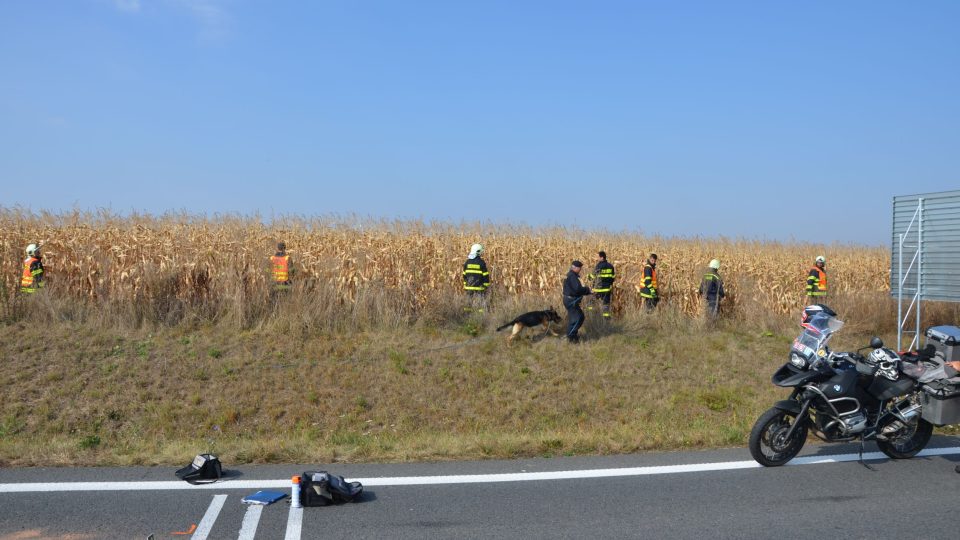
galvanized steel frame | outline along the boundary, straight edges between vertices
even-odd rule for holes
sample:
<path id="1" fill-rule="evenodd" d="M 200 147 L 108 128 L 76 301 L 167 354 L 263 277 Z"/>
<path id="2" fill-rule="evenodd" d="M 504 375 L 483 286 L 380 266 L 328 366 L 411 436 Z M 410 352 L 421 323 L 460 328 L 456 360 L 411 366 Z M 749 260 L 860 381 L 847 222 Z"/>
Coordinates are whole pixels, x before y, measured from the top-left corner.
<path id="1" fill-rule="evenodd" d="M 897 299 L 898 326 L 897 345 L 899 350 L 904 350 L 904 336 L 913 332 L 913 338 L 906 349 L 913 349 L 920 346 L 921 322 L 924 301 L 960 302 L 960 190 L 900 196 L 893 197 L 892 244 L 890 275 L 891 294 Z M 948 322 L 935 321 L 940 325 Z"/>
<path id="2" fill-rule="evenodd" d="M 913 349 L 915 344 L 919 344 L 921 321 L 921 311 L 923 284 L 922 278 L 923 240 L 923 208 L 924 198 L 920 197 L 918 201 L 917 208 L 905 232 L 899 234 L 898 253 L 898 285 L 897 289 L 898 301 L 898 317 L 897 350 L 902 350 L 902 340 L 904 329 L 912 309 L 916 304 L 916 322 L 913 339 L 908 350 Z M 911 259 L 910 264 L 905 273 L 903 268 L 904 250 L 904 244 L 915 223 L 917 227 L 917 238 L 916 249 Z M 917 287 L 906 313 L 903 312 L 904 294 L 904 285 L 916 263 L 917 269 Z"/>

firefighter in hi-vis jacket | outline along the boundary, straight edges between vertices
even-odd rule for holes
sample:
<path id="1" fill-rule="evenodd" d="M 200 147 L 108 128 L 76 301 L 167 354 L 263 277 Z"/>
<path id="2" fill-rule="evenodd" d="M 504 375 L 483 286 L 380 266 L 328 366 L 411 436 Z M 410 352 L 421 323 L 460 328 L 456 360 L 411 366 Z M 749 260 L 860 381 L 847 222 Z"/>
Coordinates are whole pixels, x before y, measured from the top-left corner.
<path id="1" fill-rule="evenodd" d="M 815 264 L 810 270 L 807 276 L 806 292 L 808 305 L 813 304 L 822 303 L 827 294 L 827 278 L 825 270 L 825 258 L 823 255 L 816 257 Z"/>
<path id="2" fill-rule="evenodd" d="M 490 273 L 485 262 L 480 255 L 485 251 L 483 245 L 478 243 L 472 245 L 468 258 L 463 266 L 462 277 L 463 287 L 471 304 L 465 310 L 471 311 L 484 312 L 488 301 L 487 294 L 490 284 Z"/>
<path id="3" fill-rule="evenodd" d="M 23 268 L 20 282 L 21 292 L 31 294 L 44 287 L 44 270 L 39 245 L 31 243 L 26 248 L 26 258 L 23 262 Z"/>
<path id="4" fill-rule="evenodd" d="M 273 278 L 274 290 L 280 291 L 289 289 L 292 283 L 292 278 L 294 271 L 291 257 L 286 252 L 286 247 L 284 242 L 279 242 L 277 246 L 277 252 L 270 258 Z"/>
<path id="5" fill-rule="evenodd" d="M 648 311 L 653 311 L 656 307 L 660 298 L 658 290 L 657 272 L 656 268 L 658 258 L 656 254 L 651 254 L 643 269 L 642 283 L 642 287 L 640 291 L 640 296 L 644 299 L 644 303 Z"/>
<path id="6" fill-rule="evenodd" d="M 604 320 L 608 320 L 611 316 L 610 308 L 612 296 L 612 287 L 616 277 L 614 266 L 607 261 L 607 254 L 603 251 L 599 251 L 595 268 L 593 273 L 589 274 L 588 278 L 593 281 L 591 289 L 600 305 Z M 593 310 L 592 305 L 587 310 Z"/>

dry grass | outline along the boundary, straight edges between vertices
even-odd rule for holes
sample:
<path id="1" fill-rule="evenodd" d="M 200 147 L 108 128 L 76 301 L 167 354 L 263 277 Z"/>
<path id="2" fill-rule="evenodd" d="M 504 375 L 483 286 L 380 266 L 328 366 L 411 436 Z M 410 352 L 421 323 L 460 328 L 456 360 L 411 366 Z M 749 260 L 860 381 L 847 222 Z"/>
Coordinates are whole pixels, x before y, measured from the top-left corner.
<path id="1" fill-rule="evenodd" d="M 781 363 L 795 333 L 807 261 L 822 251 L 830 257 L 831 303 L 848 322 L 837 347 L 858 347 L 875 331 L 892 340 L 894 307 L 887 293 L 887 255 L 883 249 L 839 246 L 830 247 L 723 240 L 670 240 L 623 234 L 496 226 L 279 220 L 269 227 L 252 218 L 197 219 L 186 216 L 35 215 L 6 209 L 0 212 L 4 283 L 0 383 L 6 404 L 0 415 L 0 464 L 176 464 L 210 448 L 230 462 L 445 459 L 619 452 L 742 445 L 756 415 L 782 394 L 768 382 L 770 373 Z M 558 304 L 559 284 L 570 258 L 586 258 L 604 248 L 618 268 L 617 319 L 610 327 L 588 318 L 585 344 L 573 347 L 553 338 L 524 340 L 510 348 L 493 328 L 521 312 Z M 466 246 L 483 240 L 494 279 L 494 306 L 485 318 L 463 313 L 459 274 Z M 705 260 L 721 257 L 731 293 L 729 309 L 720 324 L 711 327 L 698 318 L 694 290 Z M 14 295 L 22 244 L 38 240 L 44 244 L 51 285 L 40 295 Z M 276 300 L 269 295 L 267 259 L 276 240 L 285 240 L 301 272 L 293 291 Z M 663 302 L 654 317 L 641 312 L 636 291 L 642 260 L 652 250 L 661 255 Z M 930 322 L 957 322 L 957 308 L 941 304 L 926 309 Z"/>
<path id="2" fill-rule="evenodd" d="M 97 464 L 174 463 L 210 447 L 230 463 L 444 459 L 617 452 L 739 444 L 754 416 L 775 394 L 765 383 L 772 366 L 771 351 L 783 349 L 789 339 L 759 332 L 741 336 L 724 329 L 689 336 L 664 330 L 652 321 L 625 321 L 610 329 L 588 327 L 592 340 L 577 348 L 555 338 L 525 339 L 508 348 L 501 333 L 472 337 L 474 325 L 486 331 L 486 323 L 468 318 L 440 327 L 422 325 L 404 332 L 385 330 L 354 336 L 338 333 L 288 339 L 265 329 L 232 334 L 215 327 L 117 335 L 82 326 L 60 325 L 55 334 L 21 323 L 8 327 L 9 343 L 21 344 L 23 351 L 4 346 L 7 365 L 0 378 L 8 406 L 0 420 L 0 461 L 10 464 Z"/>

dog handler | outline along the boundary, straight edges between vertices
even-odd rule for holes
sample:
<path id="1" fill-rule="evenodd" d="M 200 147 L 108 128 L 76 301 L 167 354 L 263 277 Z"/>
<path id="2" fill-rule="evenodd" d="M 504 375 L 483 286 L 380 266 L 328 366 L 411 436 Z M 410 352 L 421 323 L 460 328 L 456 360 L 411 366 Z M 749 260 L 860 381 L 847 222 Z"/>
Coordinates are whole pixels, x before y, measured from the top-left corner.
<path id="1" fill-rule="evenodd" d="M 584 313 L 580 305 L 584 296 L 591 294 L 591 290 L 580 282 L 579 275 L 582 270 L 583 263 L 578 260 L 574 260 L 563 284 L 563 302 L 568 314 L 568 330 L 566 336 L 570 343 L 575 343 L 579 342 L 579 338 L 578 333 L 584 321 Z"/>

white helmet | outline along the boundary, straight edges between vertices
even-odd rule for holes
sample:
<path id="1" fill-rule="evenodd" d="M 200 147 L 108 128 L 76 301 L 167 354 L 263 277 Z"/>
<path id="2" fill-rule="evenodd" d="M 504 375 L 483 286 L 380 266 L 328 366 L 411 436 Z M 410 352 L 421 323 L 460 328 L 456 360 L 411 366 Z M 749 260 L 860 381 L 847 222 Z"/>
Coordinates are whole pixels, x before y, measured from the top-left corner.
<path id="1" fill-rule="evenodd" d="M 36 244 L 32 243 L 27 246 L 25 250 L 27 255 L 29 256 L 33 256 L 39 248 Z"/>
<path id="2" fill-rule="evenodd" d="M 478 243 L 471 245 L 471 253 L 479 254 L 483 253 L 484 249 L 483 245 Z"/>
<path id="3" fill-rule="evenodd" d="M 708 267 L 711 269 L 718 270 L 720 267 L 720 261 L 716 259 L 712 259 L 709 263 Z"/>
<path id="4" fill-rule="evenodd" d="M 821 255 L 819 256 L 817 256 L 815 260 L 816 263 L 825 263 L 826 259 L 825 260 L 825 256 Z"/>

